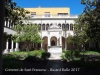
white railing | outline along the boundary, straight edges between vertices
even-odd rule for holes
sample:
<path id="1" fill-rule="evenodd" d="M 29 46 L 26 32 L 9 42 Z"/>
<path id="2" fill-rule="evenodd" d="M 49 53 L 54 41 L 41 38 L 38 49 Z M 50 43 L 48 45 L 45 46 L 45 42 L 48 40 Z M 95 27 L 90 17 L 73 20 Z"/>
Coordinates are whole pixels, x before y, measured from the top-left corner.
<path id="1" fill-rule="evenodd" d="M 34 17 L 30 15 L 31 18 L 78 18 L 78 15 L 53 15 L 51 14 L 50 16 L 40 15 L 42 14 L 38 15 L 34 16 Z"/>
<path id="2" fill-rule="evenodd" d="M 51 46 L 48 50 L 48 52 L 53 53 L 62 53 L 62 47 L 60 46 Z"/>

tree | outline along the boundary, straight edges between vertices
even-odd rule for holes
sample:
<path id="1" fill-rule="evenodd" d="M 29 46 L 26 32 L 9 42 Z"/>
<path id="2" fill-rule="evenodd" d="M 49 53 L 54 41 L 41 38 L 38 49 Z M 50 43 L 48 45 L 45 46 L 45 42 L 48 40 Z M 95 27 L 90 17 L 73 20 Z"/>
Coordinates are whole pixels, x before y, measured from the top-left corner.
<path id="1" fill-rule="evenodd" d="M 95 41 L 96 42 L 100 41 L 100 1 L 98 0 L 82 0 L 81 2 L 84 6 L 85 4 L 84 12 L 83 10 L 84 18 L 83 17 L 81 22 L 85 24 L 85 23 L 89 23 L 87 24 L 88 26 L 88 30 L 87 28 L 86 33 L 91 40 L 91 41 Z"/>
<path id="2" fill-rule="evenodd" d="M 74 34 L 73 36 L 69 36 L 68 39 L 69 37 L 68 42 L 73 43 L 73 45 L 77 45 L 75 46 L 81 45 L 82 47 L 86 45 L 85 44 L 89 41 L 89 37 L 87 36 L 86 31 L 88 28 L 88 27 L 87 23 L 83 23 L 82 20 L 84 16 L 85 15 L 79 15 L 78 19 L 76 20 L 75 21 L 74 28 L 74 32 L 73 30 Z"/>
<path id="3" fill-rule="evenodd" d="M 17 24 L 15 25 L 19 24 L 19 21 L 23 18 L 25 18 L 25 15 L 29 13 L 29 11 L 25 10 L 26 9 L 19 7 L 21 6 L 17 6 L 17 3 L 12 1 L 13 0 L 5 0 L 5 20 L 9 19 L 12 26 L 12 24 Z"/>
<path id="4" fill-rule="evenodd" d="M 29 51 L 29 47 L 30 43 L 41 43 L 42 41 L 40 35 L 39 36 L 40 31 L 38 29 L 39 25 L 31 25 L 27 24 L 29 25 L 16 25 L 15 28 L 14 28 L 17 33 L 13 36 L 11 37 L 14 38 L 15 43 L 16 42 L 24 42 L 28 43 L 27 47 L 25 48 L 28 48 Z"/>
<path id="5" fill-rule="evenodd" d="M 81 4 L 85 5 L 85 7 L 82 14 L 80 15 L 76 21 L 75 25 L 74 26 L 74 30 L 75 28 L 74 33 L 73 39 L 75 40 L 76 38 L 76 36 L 78 36 L 77 39 L 80 39 L 75 41 L 78 42 L 76 43 L 83 44 L 84 46 L 85 43 L 90 41 L 95 42 L 93 41 L 97 42 L 100 41 L 100 1 L 98 0 L 81 0 Z"/>

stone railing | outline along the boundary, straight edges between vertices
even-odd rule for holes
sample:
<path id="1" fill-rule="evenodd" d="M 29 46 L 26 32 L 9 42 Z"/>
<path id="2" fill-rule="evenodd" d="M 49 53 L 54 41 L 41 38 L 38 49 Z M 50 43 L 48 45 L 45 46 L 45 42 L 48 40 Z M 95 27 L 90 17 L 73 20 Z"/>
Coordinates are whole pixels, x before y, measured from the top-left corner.
<path id="1" fill-rule="evenodd" d="M 51 46 L 48 48 L 48 52 L 53 53 L 62 53 L 62 47 L 60 46 Z"/>

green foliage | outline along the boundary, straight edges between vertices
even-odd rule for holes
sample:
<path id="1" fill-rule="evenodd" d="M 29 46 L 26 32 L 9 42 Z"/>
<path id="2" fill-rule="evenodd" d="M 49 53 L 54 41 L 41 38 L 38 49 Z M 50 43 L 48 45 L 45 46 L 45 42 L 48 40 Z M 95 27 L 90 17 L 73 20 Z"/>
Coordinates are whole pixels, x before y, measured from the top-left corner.
<path id="1" fill-rule="evenodd" d="M 68 37 L 68 41 L 69 43 L 73 43 L 75 45 L 83 45 L 89 41 L 89 37 L 87 36 L 86 31 L 88 28 L 87 24 L 82 23 L 82 18 L 83 20 L 84 15 L 79 15 L 78 19 L 76 21 L 75 19 L 74 30 L 74 34 L 75 35 L 71 36 Z"/>
<path id="2" fill-rule="evenodd" d="M 35 56 L 41 58 L 42 54 L 43 53 L 39 50 L 33 50 L 35 51 L 30 51 L 29 54 L 29 56 Z"/>
<path id="3" fill-rule="evenodd" d="M 62 52 L 65 53 L 65 50 L 63 48 Z"/>
<path id="4" fill-rule="evenodd" d="M 49 53 L 44 50 L 33 50 L 35 51 L 31 51 L 28 53 L 28 57 L 24 60 L 32 61 L 45 60 L 46 60 L 50 57 L 50 53 Z"/>
<path id="5" fill-rule="evenodd" d="M 95 41 L 96 42 L 100 41 L 100 32 L 99 34 L 100 28 L 100 23 L 99 25 L 100 21 L 100 14 L 99 16 L 100 12 L 100 1 L 98 0 L 81 0 L 81 2 L 84 6 L 85 4 L 85 7 L 83 11 L 83 15 L 82 13 L 83 16 L 80 20 L 80 21 L 82 24 L 83 25 L 87 26 L 87 30 L 85 31 L 88 37 L 89 37 L 91 41 Z"/>
<path id="6" fill-rule="evenodd" d="M 66 59 L 65 54 L 62 54 L 61 56 L 62 60 L 67 60 L 67 57 Z"/>
<path id="7" fill-rule="evenodd" d="M 7 54 L 3 55 L 2 59 L 3 57 L 3 69 L 8 68 L 21 68 L 22 66 L 22 64 L 20 60 L 19 62 L 19 57 L 17 55 L 13 54 Z"/>
<path id="8" fill-rule="evenodd" d="M 25 9 L 20 7 L 21 6 L 17 6 L 17 3 L 12 0 L 5 0 L 5 19 L 9 18 L 9 19 L 11 22 L 11 24 L 18 24 L 19 23 L 19 19 L 20 21 L 23 17 L 24 18 L 26 17 L 24 16 L 30 12 L 26 10 Z"/>
<path id="9" fill-rule="evenodd" d="M 43 51 L 41 58 L 42 60 L 46 60 L 50 57 L 50 53 L 45 51 L 44 53 Z"/>
<path id="10" fill-rule="evenodd" d="M 63 53 L 65 54 L 61 54 L 63 55 L 61 56 L 63 60 L 73 60 L 77 58 L 75 57 L 78 57 L 80 52 L 76 50 L 67 50 Z"/>
<path id="11" fill-rule="evenodd" d="M 28 57 L 28 52 L 12 52 L 9 54 L 15 55 L 20 59 L 21 58 L 26 59 L 24 58 Z"/>
<path id="12" fill-rule="evenodd" d="M 16 37 L 17 38 L 13 41 L 20 42 L 28 42 L 29 41 L 34 43 L 38 43 L 42 42 L 41 38 L 39 34 L 40 32 L 38 30 L 38 26 L 34 25 L 26 25 L 22 26 L 20 25 L 16 25 L 14 28 L 15 32 L 16 31 L 18 32 L 12 37 Z"/>
<path id="13" fill-rule="evenodd" d="M 100 53 L 96 51 L 90 51 L 88 50 L 84 52 L 80 52 L 80 54 L 91 55 L 100 55 Z"/>
<path id="14" fill-rule="evenodd" d="M 100 1 L 98 0 L 81 0 L 81 4 L 85 5 L 85 7 L 82 14 L 80 15 L 79 16 L 77 20 L 75 20 L 74 31 L 74 36 L 69 36 L 69 39 L 68 39 L 70 43 L 73 43 L 79 45 L 86 45 L 84 44 L 90 41 L 94 41 L 96 42 L 100 41 L 100 32 L 99 34 L 100 28 L 100 23 L 99 25 L 100 21 L 100 15 L 99 17 L 100 11 Z"/>

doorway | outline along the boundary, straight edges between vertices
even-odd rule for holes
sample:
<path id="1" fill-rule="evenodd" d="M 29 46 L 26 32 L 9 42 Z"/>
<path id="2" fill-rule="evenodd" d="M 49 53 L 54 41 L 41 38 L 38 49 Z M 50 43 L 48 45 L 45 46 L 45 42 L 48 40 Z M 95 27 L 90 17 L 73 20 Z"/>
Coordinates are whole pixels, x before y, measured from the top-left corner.
<path id="1" fill-rule="evenodd" d="M 51 46 L 55 46 L 55 41 L 53 39 L 51 42 Z"/>

